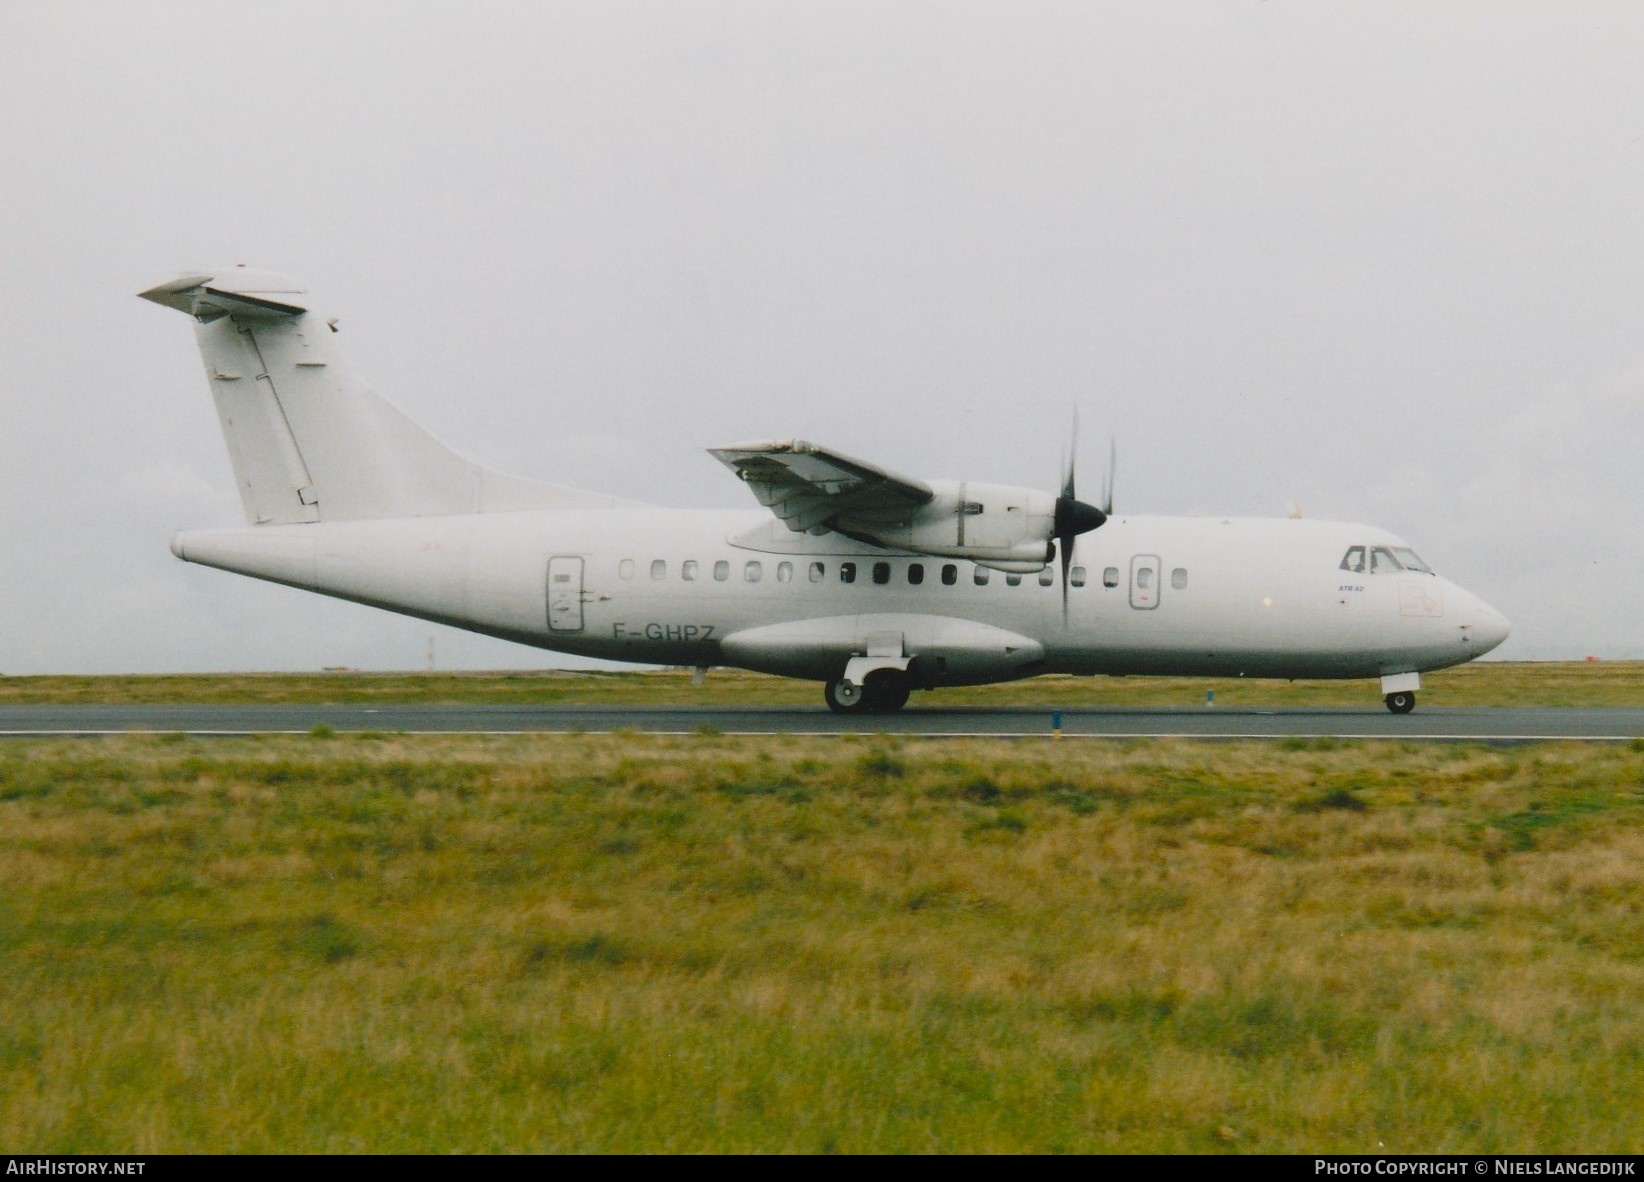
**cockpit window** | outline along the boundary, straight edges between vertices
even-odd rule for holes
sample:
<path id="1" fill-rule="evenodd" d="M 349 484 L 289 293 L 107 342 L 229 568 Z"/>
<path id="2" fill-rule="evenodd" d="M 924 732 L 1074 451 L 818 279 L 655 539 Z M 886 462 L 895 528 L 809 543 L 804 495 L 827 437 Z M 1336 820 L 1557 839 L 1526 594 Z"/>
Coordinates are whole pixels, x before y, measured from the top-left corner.
<path id="1" fill-rule="evenodd" d="M 1376 574 L 1391 573 L 1399 570 L 1400 566 L 1389 548 L 1378 546 L 1371 550 L 1371 573 Z"/>
<path id="2" fill-rule="evenodd" d="M 1405 547 L 1396 547 L 1394 552 L 1405 569 L 1415 571 L 1432 574 L 1432 569 L 1416 555 L 1412 549 Z"/>
<path id="3" fill-rule="evenodd" d="M 1348 548 L 1338 568 L 1353 573 L 1385 574 L 1407 570 L 1433 574 L 1432 569 L 1409 547 L 1399 547 L 1354 545 Z"/>

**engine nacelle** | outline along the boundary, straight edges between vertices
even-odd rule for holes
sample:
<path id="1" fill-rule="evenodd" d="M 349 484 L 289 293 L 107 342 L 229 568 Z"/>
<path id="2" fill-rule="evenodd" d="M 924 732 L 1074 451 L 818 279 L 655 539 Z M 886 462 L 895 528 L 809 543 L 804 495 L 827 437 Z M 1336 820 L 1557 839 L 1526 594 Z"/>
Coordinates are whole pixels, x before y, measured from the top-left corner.
<path id="1" fill-rule="evenodd" d="M 872 529 L 870 538 L 888 547 L 910 550 L 937 556 L 964 559 L 1009 573 L 1034 573 L 1044 568 L 1052 559 L 1056 497 L 1050 493 L 1031 489 L 974 482 L 930 481 L 935 497 L 905 523 Z"/>

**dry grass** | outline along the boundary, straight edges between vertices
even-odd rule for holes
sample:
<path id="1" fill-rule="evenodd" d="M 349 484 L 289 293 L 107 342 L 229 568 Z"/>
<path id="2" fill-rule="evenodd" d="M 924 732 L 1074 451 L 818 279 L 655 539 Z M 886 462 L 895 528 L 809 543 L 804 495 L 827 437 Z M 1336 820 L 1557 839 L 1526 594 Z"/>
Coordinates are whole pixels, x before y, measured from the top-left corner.
<path id="1" fill-rule="evenodd" d="M 603 737 L 254 739 L 202 741 L 165 737 L 7 743 L 0 751 L 0 1139 L 17 1151 L 875 1151 L 1640 1152 L 1644 1139 L 1644 746 L 1424 747 L 1301 741 L 1276 745 Z"/>
<path id="2" fill-rule="evenodd" d="M 0 677 L 0 704 L 277 702 L 649 705 L 816 705 L 820 700 L 818 685 L 731 670 L 714 670 L 703 686 L 692 686 L 687 669 L 634 672 L 361 673 Z M 913 706 L 1189 706 L 1203 704 L 1208 689 L 1223 706 L 1364 706 L 1380 699 L 1375 681 L 1293 681 L 1144 677 L 1126 678 L 1051 676 L 1016 683 L 944 690 L 914 697 Z M 1637 706 L 1644 703 L 1644 662 L 1481 662 L 1424 675 L 1423 704 L 1456 706 Z"/>

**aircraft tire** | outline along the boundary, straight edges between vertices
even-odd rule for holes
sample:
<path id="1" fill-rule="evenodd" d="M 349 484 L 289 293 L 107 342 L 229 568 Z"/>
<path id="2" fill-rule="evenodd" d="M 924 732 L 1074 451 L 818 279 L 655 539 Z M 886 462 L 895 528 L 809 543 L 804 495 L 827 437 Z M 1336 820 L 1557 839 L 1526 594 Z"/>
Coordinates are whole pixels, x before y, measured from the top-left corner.
<path id="1" fill-rule="evenodd" d="M 907 675 L 894 670 L 880 670 L 868 675 L 864 689 L 866 708 L 869 712 L 886 714 L 898 712 L 908 701 L 911 689 Z"/>
<path id="2" fill-rule="evenodd" d="M 824 697 L 829 708 L 836 713 L 849 714 L 865 712 L 868 708 L 868 697 L 864 688 L 841 678 L 827 682 L 824 689 Z"/>
<path id="3" fill-rule="evenodd" d="M 1402 691 L 1388 694 L 1384 700 L 1388 710 L 1395 714 L 1408 714 L 1414 709 L 1416 702 L 1416 696 L 1413 692 Z"/>

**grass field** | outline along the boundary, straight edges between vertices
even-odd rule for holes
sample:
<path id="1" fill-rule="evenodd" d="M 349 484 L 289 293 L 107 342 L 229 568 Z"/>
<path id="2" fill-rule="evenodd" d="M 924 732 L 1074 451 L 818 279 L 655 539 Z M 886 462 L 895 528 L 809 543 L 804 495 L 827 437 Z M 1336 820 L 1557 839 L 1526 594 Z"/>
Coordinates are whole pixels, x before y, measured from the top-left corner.
<path id="1" fill-rule="evenodd" d="M 1305 741 L 1214 744 L 607 736 L 361 737 L 198 740 L 172 736 L 0 743 L 0 1144 L 12 1152 L 593 1151 L 1642 1152 L 1644 1123 L 1644 744 L 1494 748 Z"/>
<path id="2" fill-rule="evenodd" d="M 819 705 L 820 685 L 729 670 L 714 670 L 702 686 L 691 686 L 689 670 L 583 673 L 579 672 L 227 674 L 219 675 L 0 677 L 0 704 L 309 702 L 393 704 L 459 702 L 463 703 L 631 705 Z M 1202 705 L 1209 690 L 1221 706 L 1362 706 L 1380 703 L 1376 681 L 1294 681 L 1144 677 L 1127 678 L 1051 676 L 1007 684 L 916 693 L 910 706 L 1037 705 L 1071 707 Z M 1424 675 L 1422 705 L 1569 706 L 1644 706 L 1644 662 L 1483 662 Z"/>

